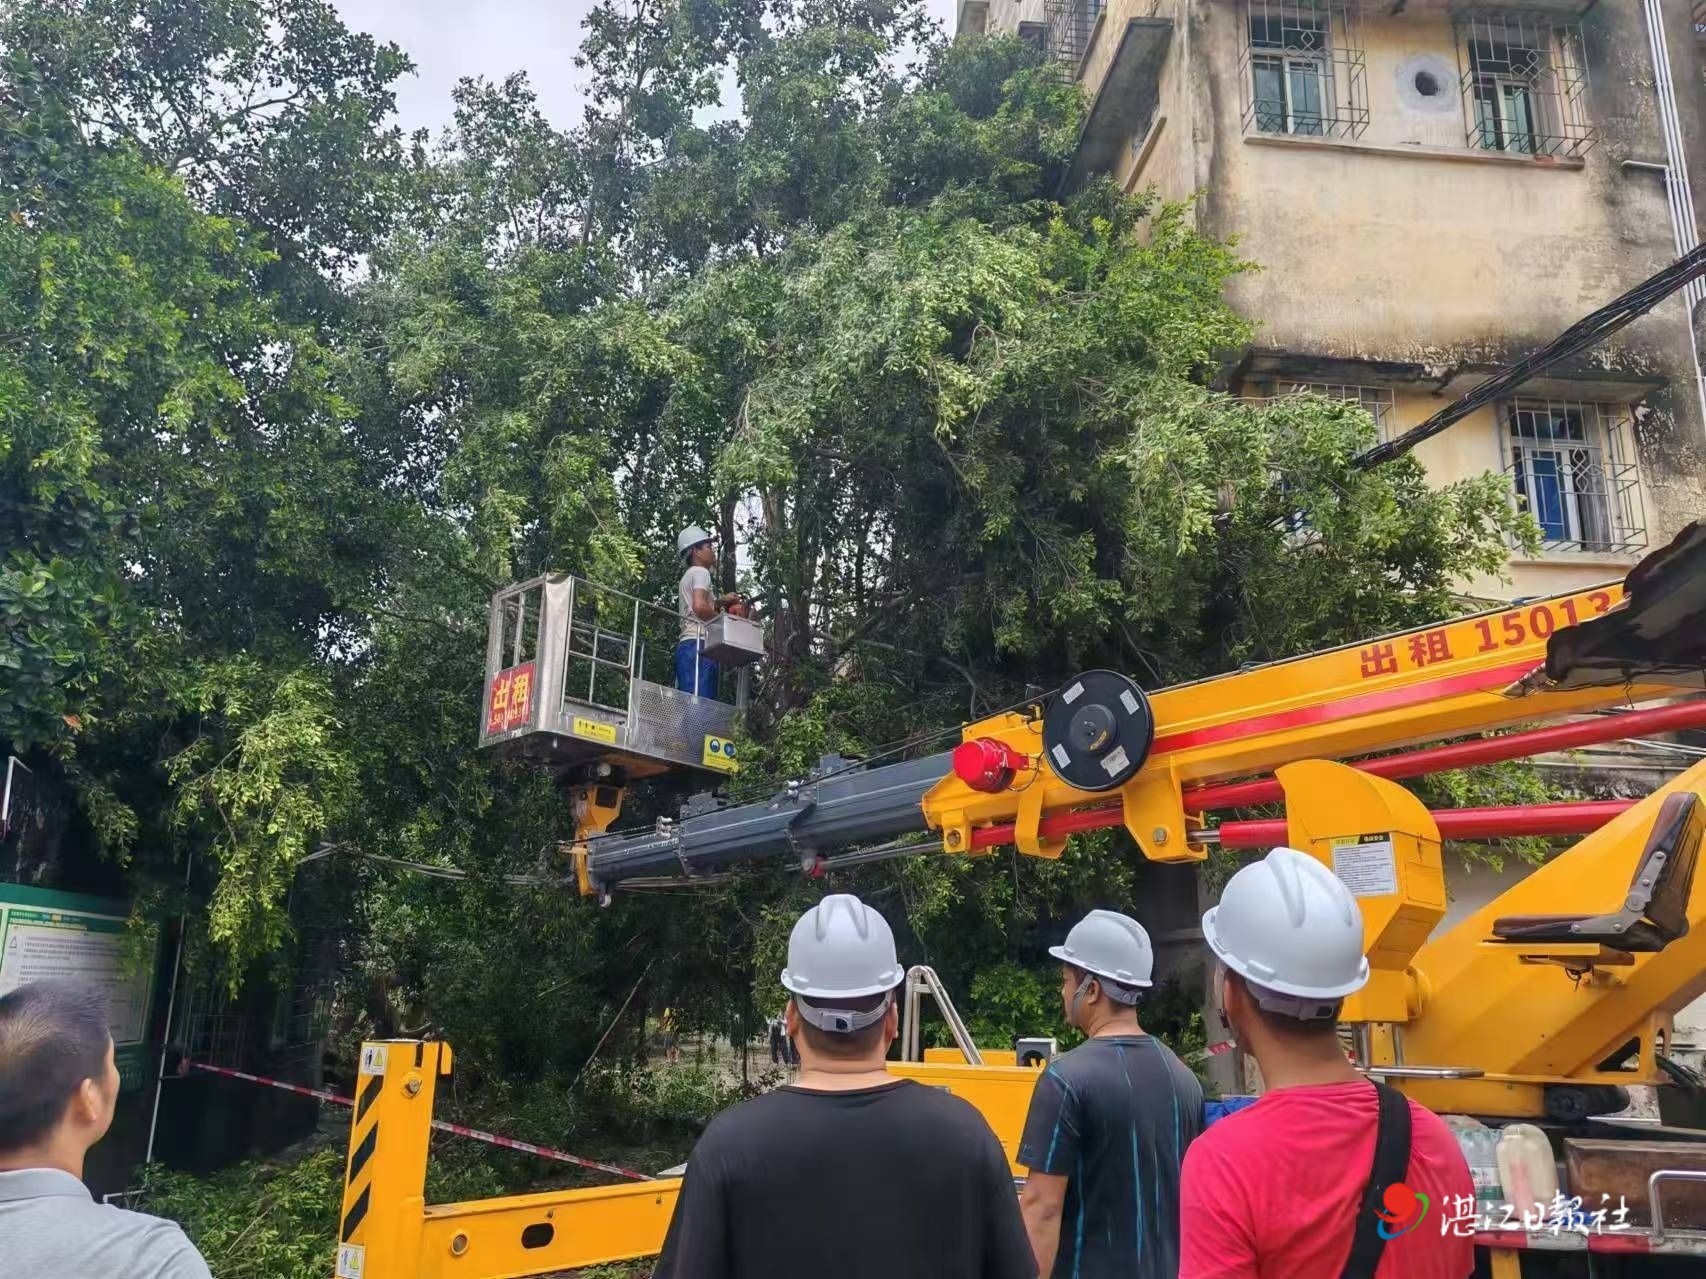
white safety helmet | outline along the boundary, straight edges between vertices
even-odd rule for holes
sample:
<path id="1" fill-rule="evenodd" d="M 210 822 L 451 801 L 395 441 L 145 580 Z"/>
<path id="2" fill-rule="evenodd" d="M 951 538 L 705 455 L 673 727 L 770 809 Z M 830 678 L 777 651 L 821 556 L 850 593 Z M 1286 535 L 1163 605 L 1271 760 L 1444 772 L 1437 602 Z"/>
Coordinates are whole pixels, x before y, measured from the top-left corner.
<path id="1" fill-rule="evenodd" d="M 781 975 L 781 985 L 795 996 L 795 1006 L 804 1021 L 822 1030 L 846 1034 L 876 1023 L 885 1015 L 891 1001 L 885 1000 L 869 1011 L 834 1007 L 834 1001 L 892 992 L 906 976 L 898 961 L 893 933 L 882 915 L 851 894 L 831 894 L 801 916 L 790 934 L 787 966 Z"/>
<path id="2" fill-rule="evenodd" d="M 1112 1003 L 1131 1007 L 1138 1001 L 1140 989 L 1152 986 L 1153 950 L 1147 933 L 1136 920 L 1115 911 L 1094 909 L 1072 928 L 1063 944 L 1049 948 L 1049 955 L 1084 972 L 1067 1011 L 1068 1022 L 1076 1027 L 1093 978 L 1100 978 L 1102 991 Z"/>
<path id="3" fill-rule="evenodd" d="M 713 535 L 704 528 L 694 525 L 689 525 L 680 532 L 677 539 L 678 554 L 685 556 L 700 544 L 714 540 Z"/>
<path id="4" fill-rule="evenodd" d="M 1127 988 L 1151 987 L 1154 957 L 1150 939 L 1142 926 L 1129 916 L 1105 909 L 1092 910 L 1071 929 L 1064 943 L 1050 948 L 1048 953 L 1057 960 Z"/>
<path id="5" fill-rule="evenodd" d="M 1205 941 L 1222 964 L 1265 992 L 1294 997 L 1291 1001 L 1257 999 L 1265 1007 L 1305 1019 L 1325 1017 L 1335 1011 L 1332 1004 L 1365 986 L 1371 970 L 1363 950 L 1363 923 L 1359 905 L 1347 885 L 1319 860 L 1295 849 L 1277 846 L 1261 861 L 1243 867 L 1228 881 L 1218 904 L 1203 915 L 1202 927 Z"/>

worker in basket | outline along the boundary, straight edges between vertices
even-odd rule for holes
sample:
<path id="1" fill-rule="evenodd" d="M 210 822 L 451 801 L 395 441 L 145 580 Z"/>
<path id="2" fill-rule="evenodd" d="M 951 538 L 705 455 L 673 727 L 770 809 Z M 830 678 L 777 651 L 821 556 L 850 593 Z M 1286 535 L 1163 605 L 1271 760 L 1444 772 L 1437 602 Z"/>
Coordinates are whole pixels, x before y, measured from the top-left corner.
<path id="1" fill-rule="evenodd" d="M 678 585 L 680 632 L 674 656 L 675 686 L 678 690 L 706 698 L 716 698 L 718 686 L 718 665 L 703 653 L 707 624 L 723 609 L 734 612 L 743 608 L 740 595 L 734 591 L 714 596 L 712 570 L 716 563 L 716 546 L 712 535 L 702 527 L 690 525 L 678 535 L 677 543 L 684 570 Z"/>
<path id="2" fill-rule="evenodd" d="M 1060 1279 L 1096 1279 L 1118 1276 L 1134 1279 L 1174 1279 L 1179 1262 L 1179 1174 L 1185 1149 L 1203 1128 L 1203 1093 L 1195 1075 L 1161 1041 L 1142 1031 L 1136 1008 L 1142 991 L 1152 986 L 1153 952 L 1147 933 L 1133 918 L 1108 910 L 1093 910 L 1070 931 L 1064 943 L 1048 951 L 1060 963 L 1066 1020 L 1086 1036 L 1085 1043 L 1050 1062 L 1035 1085 L 1017 1159 L 1029 1171 L 1020 1202 L 1040 1273 Z"/>
<path id="3" fill-rule="evenodd" d="M 693 1150 L 653 1279 L 872 1279 L 1033 1279 L 1036 1274 L 1005 1155 L 979 1111 L 948 1092 L 887 1074 L 884 1060 L 898 1030 L 895 990 L 905 980 L 891 931 L 883 916 L 850 894 L 827 895 L 794 924 L 781 983 L 791 996 L 785 1011 L 786 1029 L 798 1046 L 800 1070 L 796 1081 L 716 1116 Z"/>
<path id="4" fill-rule="evenodd" d="M 1434 1113 L 1358 1073 L 1340 1044 L 1336 1028 L 1342 1001 L 1369 981 L 1360 909 L 1349 888 L 1316 858 L 1283 846 L 1235 874 L 1202 922 L 1204 938 L 1221 966 L 1215 978 L 1223 1013 L 1238 1043 L 1256 1058 L 1266 1090 L 1254 1105 L 1215 1124 L 1190 1147 L 1183 1164 L 1181 1279 L 1277 1279 L 1294 1276 L 1354 1279 L 1462 1279 L 1474 1271 L 1472 1240 L 1441 1229 L 1440 1210 L 1474 1193 L 1469 1171 L 1453 1135 Z"/>

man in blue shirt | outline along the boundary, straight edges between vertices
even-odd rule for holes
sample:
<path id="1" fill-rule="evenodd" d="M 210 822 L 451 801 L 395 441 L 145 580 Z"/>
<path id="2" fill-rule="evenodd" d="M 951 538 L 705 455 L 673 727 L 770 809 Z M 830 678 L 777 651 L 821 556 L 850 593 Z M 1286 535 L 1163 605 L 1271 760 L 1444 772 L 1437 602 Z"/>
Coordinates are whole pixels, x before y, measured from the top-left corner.
<path id="1" fill-rule="evenodd" d="M 1164 1044 L 1142 1031 L 1136 1009 L 1141 990 L 1152 986 L 1153 953 L 1146 932 L 1133 918 L 1099 909 L 1086 916 L 1050 954 L 1062 963 L 1062 997 L 1068 1022 L 1087 1035 L 1085 1043 L 1053 1060 L 1037 1081 L 1016 1160 L 1029 1171 L 1020 1203 L 1041 1276 L 1059 1279 L 1176 1279 L 1179 1257 L 1179 1175 L 1185 1149 L 1202 1128 L 1205 1104 L 1197 1078 Z"/>

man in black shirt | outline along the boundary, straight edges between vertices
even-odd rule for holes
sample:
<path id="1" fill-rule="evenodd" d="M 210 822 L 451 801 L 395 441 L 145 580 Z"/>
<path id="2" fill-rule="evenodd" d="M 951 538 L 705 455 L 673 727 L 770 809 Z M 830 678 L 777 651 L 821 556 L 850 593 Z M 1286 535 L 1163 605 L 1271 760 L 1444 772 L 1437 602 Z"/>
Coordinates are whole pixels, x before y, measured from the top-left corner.
<path id="1" fill-rule="evenodd" d="M 1153 957 L 1147 934 L 1136 921 L 1113 911 L 1092 911 L 1050 954 L 1062 962 L 1062 995 L 1068 1021 L 1088 1036 L 1085 1043 L 1050 1062 L 1034 1090 L 1017 1158 L 1029 1171 L 1021 1204 L 1040 1272 L 1055 1279 L 1176 1279 L 1179 1263 L 1179 1180 L 1184 1150 L 1202 1128 L 1203 1096 L 1196 1077 L 1165 1045 L 1142 1031 L 1135 1011 L 1140 990 L 1151 985 Z"/>
<path id="2" fill-rule="evenodd" d="M 1035 1279 L 1036 1272 L 1003 1150 L 978 1111 L 946 1092 L 888 1075 L 883 1062 L 899 1027 L 893 992 L 904 978 L 886 920 L 854 896 L 828 895 L 795 924 L 782 983 L 792 995 L 784 1016 L 802 1063 L 797 1082 L 731 1109 L 712 1120 L 693 1152 L 653 1279 L 984 1279 Z"/>

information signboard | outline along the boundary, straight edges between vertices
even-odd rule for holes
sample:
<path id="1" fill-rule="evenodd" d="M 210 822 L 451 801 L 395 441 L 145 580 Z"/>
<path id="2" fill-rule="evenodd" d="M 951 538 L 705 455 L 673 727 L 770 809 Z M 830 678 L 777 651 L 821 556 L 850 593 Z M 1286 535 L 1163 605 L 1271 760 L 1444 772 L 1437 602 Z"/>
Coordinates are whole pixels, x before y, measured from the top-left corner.
<path id="1" fill-rule="evenodd" d="M 146 1039 L 154 966 L 151 960 L 139 961 L 127 934 L 127 907 L 120 901 L 0 883 L 0 995 L 32 981 L 58 979 L 88 982 L 106 988 L 110 998 L 109 1020 L 123 1092 L 141 1088 L 146 1072 Z"/>

